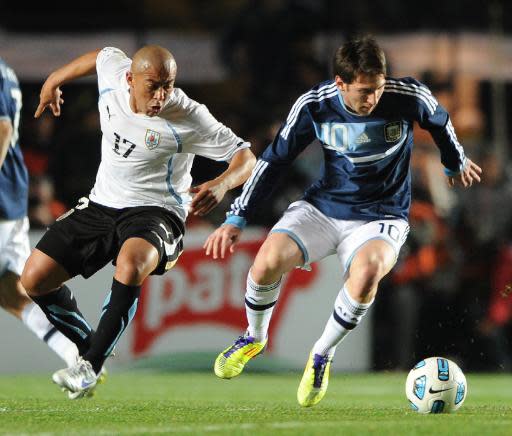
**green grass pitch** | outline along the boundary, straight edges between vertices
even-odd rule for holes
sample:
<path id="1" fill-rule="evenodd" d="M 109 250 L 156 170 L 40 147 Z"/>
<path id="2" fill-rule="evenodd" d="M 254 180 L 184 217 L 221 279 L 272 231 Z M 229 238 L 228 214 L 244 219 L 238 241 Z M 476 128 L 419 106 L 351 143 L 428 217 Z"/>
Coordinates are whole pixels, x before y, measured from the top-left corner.
<path id="1" fill-rule="evenodd" d="M 167 434 L 202 435 L 386 435 L 512 435 L 512 377 L 507 375 L 467 374 L 469 392 L 466 402 L 458 412 L 450 415 L 420 415 L 410 410 L 404 394 L 405 373 L 347 374 L 332 374 L 329 389 L 323 401 L 313 408 L 303 409 L 296 402 L 296 391 L 301 373 L 268 374 L 246 373 L 234 380 L 219 380 L 211 373 L 190 372 L 186 373 L 133 371 L 111 373 L 107 382 L 99 387 L 94 398 L 72 402 L 49 381 L 49 375 L 0 376 L 0 434 L 79 435 Z"/>

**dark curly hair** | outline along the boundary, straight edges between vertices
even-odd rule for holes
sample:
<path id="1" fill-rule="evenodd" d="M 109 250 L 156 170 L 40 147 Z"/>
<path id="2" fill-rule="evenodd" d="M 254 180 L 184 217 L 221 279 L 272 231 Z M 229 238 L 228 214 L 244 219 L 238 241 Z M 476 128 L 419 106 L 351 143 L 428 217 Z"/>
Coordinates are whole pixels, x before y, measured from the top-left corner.
<path id="1" fill-rule="evenodd" d="M 333 74 L 341 77 L 344 82 L 349 84 L 353 82 L 359 74 L 372 75 L 386 74 L 386 59 L 384 53 L 373 36 L 369 35 L 364 35 L 351 38 L 344 44 L 336 50 L 333 60 Z"/>

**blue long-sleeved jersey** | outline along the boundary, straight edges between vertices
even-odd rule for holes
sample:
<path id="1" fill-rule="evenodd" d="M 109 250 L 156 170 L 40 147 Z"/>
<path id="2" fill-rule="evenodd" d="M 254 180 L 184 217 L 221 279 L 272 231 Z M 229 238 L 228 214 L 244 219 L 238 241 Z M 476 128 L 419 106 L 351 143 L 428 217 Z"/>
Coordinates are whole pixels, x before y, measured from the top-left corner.
<path id="1" fill-rule="evenodd" d="M 320 83 L 297 100 L 275 139 L 262 154 L 241 194 L 233 203 L 226 222 L 235 224 L 242 227 L 258 207 L 262 205 L 276 186 L 276 180 L 283 171 L 308 144 L 318 139 L 324 154 L 324 164 L 321 178 L 306 190 L 304 198 L 329 217 L 354 220 L 373 220 L 391 218 L 407 218 L 411 201 L 410 160 L 413 143 L 413 122 L 418 122 L 420 126 L 430 132 L 441 153 L 441 160 L 448 174 L 457 174 L 464 168 L 466 161 L 463 149 L 458 141 L 448 114 L 433 96 L 427 87 L 414 79 L 408 77 L 399 79 L 387 78 L 383 95 L 373 112 L 367 116 L 356 115 L 346 107 L 334 81 Z"/>
<path id="2" fill-rule="evenodd" d="M 28 175 L 20 147 L 18 141 L 18 128 L 21 106 L 21 92 L 19 87 L 18 80 L 13 70 L 0 58 L 0 120 L 5 120 L 10 122 L 13 126 L 13 130 L 9 147 L 4 161 L 0 169 L 0 220 L 4 219 L 9 220 L 19 219 L 27 214 L 28 188 Z"/>

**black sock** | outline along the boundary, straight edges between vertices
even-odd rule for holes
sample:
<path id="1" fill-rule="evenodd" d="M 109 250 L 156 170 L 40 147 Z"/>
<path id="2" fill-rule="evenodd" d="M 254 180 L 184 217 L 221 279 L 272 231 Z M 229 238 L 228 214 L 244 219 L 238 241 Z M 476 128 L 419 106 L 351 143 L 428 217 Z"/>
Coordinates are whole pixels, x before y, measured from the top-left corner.
<path id="1" fill-rule="evenodd" d="M 103 312 L 96 331 L 92 339 L 90 348 L 84 356 L 85 360 L 89 361 L 97 374 L 99 373 L 104 362 L 109 355 L 125 329 L 135 314 L 140 293 L 141 286 L 135 286 L 125 285 L 117 281 L 114 277 L 111 291 L 109 295 L 106 299 L 103 308 Z"/>
<path id="2" fill-rule="evenodd" d="M 68 287 L 64 284 L 61 288 L 48 294 L 31 298 L 42 310 L 50 322 L 62 333 L 74 343 L 75 343 L 81 355 L 85 354 L 90 346 L 93 331 L 83 315 L 78 308 L 76 300 Z"/>

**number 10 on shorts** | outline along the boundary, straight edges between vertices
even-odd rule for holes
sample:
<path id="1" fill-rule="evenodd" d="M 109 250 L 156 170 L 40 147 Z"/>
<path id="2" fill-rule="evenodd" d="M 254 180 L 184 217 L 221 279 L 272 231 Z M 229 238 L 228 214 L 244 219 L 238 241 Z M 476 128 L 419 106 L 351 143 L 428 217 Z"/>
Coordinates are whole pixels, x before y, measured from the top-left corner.
<path id="1" fill-rule="evenodd" d="M 393 241 L 398 242 L 400 241 L 400 232 L 399 228 L 395 225 L 390 223 L 383 222 L 379 222 L 380 229 L 380 233 L 383 234 L 387 234 Z"/>

